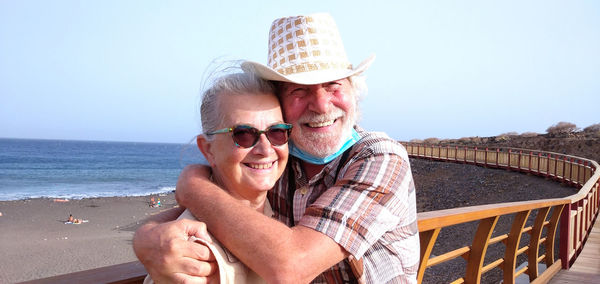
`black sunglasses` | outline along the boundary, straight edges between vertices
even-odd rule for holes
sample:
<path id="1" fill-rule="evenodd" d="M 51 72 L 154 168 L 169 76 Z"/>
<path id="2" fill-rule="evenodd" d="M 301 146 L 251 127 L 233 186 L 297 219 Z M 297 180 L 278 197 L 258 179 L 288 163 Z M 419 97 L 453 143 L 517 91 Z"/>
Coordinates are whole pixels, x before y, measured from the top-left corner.
<path id="1" fill-rule="evenodd" d="M 272 145 L 279 146 L 287 143 L 293 125 L 286 123 L 282 123 L 273 125 L 264 130 L 259 130 L 254 127 L 246 125 L 239 125 L 206 133 L 206 135 L 210 135 L 233 132 L 232 138 L 236 146 L 246 148 L 250 148 L 256 145 L 260 137 L 260 135 L 264 133 Z"/>

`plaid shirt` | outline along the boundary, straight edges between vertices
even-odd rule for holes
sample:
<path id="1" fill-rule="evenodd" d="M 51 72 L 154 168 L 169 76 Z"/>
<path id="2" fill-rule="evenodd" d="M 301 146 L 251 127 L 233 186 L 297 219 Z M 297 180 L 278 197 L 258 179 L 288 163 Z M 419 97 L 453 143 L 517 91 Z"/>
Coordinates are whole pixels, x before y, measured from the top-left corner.
<path id="1" fill-rule="evenodd" d="M 375 283 L 415 283 L 419 259 L 419 242 L 417 225 L 415 189 L 410 168 L 408 156 L 403 146 L 382 133 L 366 132 L 356 127 L 361 139 L 353 147 L 344 165 L 339 168 L 341 157 L 336 158 L 319 173 L 308 181 L 298 159 L 290 159 L 290 163 L 282 179 L 269 194 L 269 200 L 275 212 L 275 217 L 289 226 L 293 226 L 289 217 L 290 206 L 287 202 L 289 171 L 293 171 L 296 184 L 293 200 L 293 214 L 296 225 L 306 226 L 329 236 L 351 254 L 349 258 L 337 264 L 314 279 L 313 283 L 354 283 L 358 282 Z M 349 259 L 362 259 L 363 276 L 356 280 L 349 264 Z"/>

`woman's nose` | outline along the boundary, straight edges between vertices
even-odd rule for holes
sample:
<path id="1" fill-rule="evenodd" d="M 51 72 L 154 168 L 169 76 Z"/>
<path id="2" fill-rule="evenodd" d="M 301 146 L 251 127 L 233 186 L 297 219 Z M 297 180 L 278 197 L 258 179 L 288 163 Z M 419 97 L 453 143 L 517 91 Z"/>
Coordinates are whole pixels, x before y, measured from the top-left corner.
<path id="1" fill-rule="evenodd" d="M 261 133 L 259 137 L 259 139 L 253 149 L 254 152 L 260 154 L 267 155 L 273 152 L 275 150 L 273 150 L 271 142 L 267 138 L 265 133 Z"/>

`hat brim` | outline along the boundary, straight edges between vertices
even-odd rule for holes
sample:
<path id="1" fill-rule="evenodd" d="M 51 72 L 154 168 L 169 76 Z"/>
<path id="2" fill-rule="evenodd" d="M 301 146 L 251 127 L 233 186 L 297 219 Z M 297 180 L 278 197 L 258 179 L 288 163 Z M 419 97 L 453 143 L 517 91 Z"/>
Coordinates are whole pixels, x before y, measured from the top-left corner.
<path id="1" fill-rule="evenodd" d="M 371 65 L 375 58 L 375 55 L 371 55 L 365 60 L 359 64 L 356 68 L 352 69 L 342 70 L 338 69 L 334 70 L 318 70 L 287 75 L 288 76 L 283 75 L 263 64 L 251 61 L 246 61 L 241 64 L 241 67 L 243 71 L 256 74 L 260 77 L 267 80 L 288 82 L 305 85 L 319 84 L 333 81 L 349 77 L 363 72 Z"/>

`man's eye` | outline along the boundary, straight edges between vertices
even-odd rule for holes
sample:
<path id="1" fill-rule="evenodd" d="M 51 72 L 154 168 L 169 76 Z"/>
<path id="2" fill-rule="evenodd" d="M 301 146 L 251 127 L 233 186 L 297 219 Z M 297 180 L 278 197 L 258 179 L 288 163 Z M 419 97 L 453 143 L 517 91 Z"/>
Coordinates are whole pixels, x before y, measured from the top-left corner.
<path id="1" fill-rule="evenodd" d="M 334 90 L 338 89 L 341 85 L 340 83 L 336 82 L 330 82 L 325 85 L 326 90 L 327 89 L 330 90 Z"/>
<path id="2" fill-rule="evenodd" d="M 297 96 L 300 95 L 304 95 L 305 93 L 305 89 L 303 88 L 296 88 L 292 89 L 289 93 L 289 94 Z"/>

